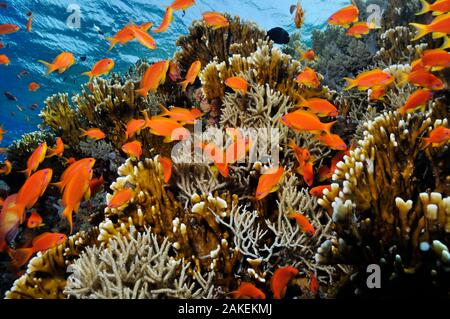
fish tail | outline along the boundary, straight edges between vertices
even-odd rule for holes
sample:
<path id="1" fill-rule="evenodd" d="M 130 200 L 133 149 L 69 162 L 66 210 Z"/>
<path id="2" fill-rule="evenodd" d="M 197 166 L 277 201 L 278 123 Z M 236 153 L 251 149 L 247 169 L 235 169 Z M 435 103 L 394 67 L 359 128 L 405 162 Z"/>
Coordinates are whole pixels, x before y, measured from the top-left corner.
<path id="1" fill-rule="evenodd" d="M 443 44 L 440 49 L 445 50 L 450 48 L 450 40 L 449 36 L 445 36 L 444 39 Z"/>
<path id="2" fill-rule="evenodd" d="M 92 81 L 93 75 L 91 71 L 86 72 L 81 74 L 84 75 L 89 76 L 89 83 Z"/>
<path id="3" fill-rule="evenodd" d="M 160 104 L 160 107 L 162 111 L 162 115 L 161 113 L 160 116 L 165 116 L 170 114 L 170 111 L 162 104 Z"/>
<path id="4" fill-rule="evenodd" d="M 46 75 L 50 74 L 58 69 L 57 68 L 57 67 L 52 64 L 42 60 L 38 60 L 38 62 L 43 64 L 47 67 L 47 71 Z"/>
<path id="5" fill-rule="evenodd" d="M 344 80 L 346 80 L 348 85 L 344 90 L 347 91 L 357 86 L 357 82 L 356 79 L 349 78 L 345 77 Z"/>
<path id="6" fill-rule="evenodd" d="M 27 175 L 27 177 L 30 177 L 31 173 L 31 169 L 27 169 L 29 168 L 26 169 L 21 171 L 19 171 L 19 173 L 23 173 Z"/>
<path id="7" fill-rule="evenodd" d="M 108 50 L 109 51 L 113 49 L 119 41 L 116 38 L 112 37 L 108 37 L 105 39 L 111 43 L 111 44 Z"/>
<path id="8" fill-rule="evenodd" d="M 29 247 L 31 248 L 22 248 L 14 250 L 15 249 L 8 249 L 8 254 L 12 260 L 12 262 L 11 262 L 14 266 L 19 268 L 26 264 L 31 258 L 34 253 L 35 252 L 33 247 Z"/>
<path id="9" fill-rule="evenodd" d="M 185 81 L 179 83 L 182 87 L 183 92 L 186 92 L 187 87 L 189 84 L 189 80 L 185 80 Z"/>
<path id="10" fill-rule="evenodd" d="M 69 224 L 70 232 L 70 234 L 72 234 L 73 228 L 73 208 L 69 206 L 68 206 L 66 207 L 65 208 L 63 212 L 63 216 L 68 219 L 67 220 Z"/>
<path id="11" fill-rule="evenodd" d="M 145 97 L 148 95 L 148 90 L 146 88 L 143 88 L 139 89 L 135 91 L 136 93 Z"/>
<path id="12" fill-rule="evenodd" d="M 334 122 L 326 123 L 324 125 L 324 132 L 328 133 L 326 134 L 331 134 L 331 130 L 334 125 L 336 122 L 335 120 Z"/>
<path id="13" fill-rule="evenodd" d="M 412 40 L 414 41 L 418 40 L 430 33 L 429 28 L 428 30 L 428 25 L 414 23 L 410 23 L 411 26 L 415 27 L 417 32 L 416 37 Z"/>
<path id="14" fill-rule="evenodd" d="M 406 114 L 407 113 L 406 110 L 405 106 L 403 106 L 398 109 L 397 110 L 398 113 L 402 115 Z"/>
<path id="15" fill-rule="evenodd" d="M 446 33 L 439 32 L 435 32 L 432 34 L 432 38 L 435 39 L 437 39 L 442 38 L 446 36 Z"/>
<path id="16" fill-rule="evenodd" d="M 430 9 L 430 5 L 427 1 L 423 0 L 420 0 L 420 1 L 422 5 L 422 10 L 419 12 L 415 14 L 418 15 L 422 15 L 430 11 L 431 7 Z"/>

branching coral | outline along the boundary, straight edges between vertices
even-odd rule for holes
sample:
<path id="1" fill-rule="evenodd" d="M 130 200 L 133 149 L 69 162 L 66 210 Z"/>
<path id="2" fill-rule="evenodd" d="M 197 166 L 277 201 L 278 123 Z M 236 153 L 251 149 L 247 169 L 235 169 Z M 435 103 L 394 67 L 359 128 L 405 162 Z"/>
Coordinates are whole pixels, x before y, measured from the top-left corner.
<path id="1" fill-rule="evenodd" d="M 159 240 L 158 236 L 152 233 L 149 228 L 143 233 L 131 234 L 127 237 L 118 236 L 109 241 L 108 247 L 102 246 L 87 249 L 70 267 L 71 272 L 65 292 L 70 297 L 75 297 L 79 299 L 144 299 L 173 298 L 191 299 L 202 298 L 212 298 L 214 290 L 213 281 L 215 272 L 211 271 L 204 276 L 195 272 L 193 281 L 187 273 L 190 265 L 182 260 L 177 260 L 173 258 L 172 246 L 168 239 Z"/>
<path id="2" fill-rule="evenodd" d="M 368 122 L 364 140 L 360 141 L 360 147 L 351 152 L 344 162 L 339 163 L 333 179 L 336 183 L 319 203 L 332 213 L 337 232 L 336 238 L 325 242 L 319 250 L 316 258 L 319 263 L 337 262 L 355 264 L 363 273 L 368 264 L 379 263 L 389 276 L 383 278 L 386 284 L 391 285 L 408 277 L 424 275 L 426 285 L 435 285 L 442 289 L 448 289 L 448 274 L 445 270 L 447 261 L 442 249 L 434 256 L 427 252 L 429 247 L 436 245 L 435 240 L 447 246 L 450 239 L 446 230 L 448 209 L 446 196 L 450 193 L 447 167 L 444 158 L 448 157 L 448 148 L 422 150 L 421 138 L 428 132 L 432 123 L 431 113 L 409 115 L 405 118 L 396 113 L 390 112 L 378 117 L 372 122 Z M 435 125 L 448 122 L 438 120 Z M 361 282 L 357 292 L 364 288 Z"/>

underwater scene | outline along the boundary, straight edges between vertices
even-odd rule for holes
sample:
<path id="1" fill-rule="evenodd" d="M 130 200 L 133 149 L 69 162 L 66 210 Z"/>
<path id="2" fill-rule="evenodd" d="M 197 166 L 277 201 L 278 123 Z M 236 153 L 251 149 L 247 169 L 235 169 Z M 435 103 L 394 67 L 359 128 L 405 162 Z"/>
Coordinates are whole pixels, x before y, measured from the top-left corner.
<path id="1" fill-rule="evenodd" d="M 0 297 L 7 299 L 315 299 L 347 299 L 450 298 L 450 0 L 157 0 L 60 0 L 0 0 Z"/>

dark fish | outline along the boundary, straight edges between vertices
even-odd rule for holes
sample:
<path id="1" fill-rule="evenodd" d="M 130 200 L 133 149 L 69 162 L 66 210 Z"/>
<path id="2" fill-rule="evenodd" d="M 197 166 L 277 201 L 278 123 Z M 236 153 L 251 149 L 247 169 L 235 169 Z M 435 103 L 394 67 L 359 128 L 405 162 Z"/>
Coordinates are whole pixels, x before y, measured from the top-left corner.
<path id="1" fill-rule="evenodd" d="M 32 13 L 30 10 L 29 13 L 28 11 L 26 15 L 29 17 L 33 16 L 32 15 Z"/>
<path id="2" fill-rule="evenodd" d="M 82 61 L 86 61 L 87 57 L 85 56 L 81 56 L 83 57 L 80 57 L 81 62 Z"/>
<path id="3" fill-rule="evenodd" d="M 288 44 L 290 41 L 290 37 L 288 32 L 282 28 L 280 27 L 275 27 L 267 32 L 267 35 L 274 43 L 279 44 Z"/>
<path id="4" fill-rule="evenodd" d="M 18 100 L 12 93 L 8 92 L 4 92 L 4 94 L 8 99 L 8 100 L 12 101 L 16 101 Z"/>
<path id="5" fill-rule="evenodd" d="M 296 5 L 291 5 L 290 8 L 290 14 L 293 14 L 297 7 Z"/>
<path id="6" fill-rule="evenodd" d="M 21 71 L 17 76 L 17 78 L 19 78 L 20 80 L 21 77 L 29 75 L 29 72 L 25 70 Z"/>
<path id="7" fill-rule="evenodd" d="M 0 49 L 4 48 L 4 45 L 1 41 L 0 44 Z"/>
<path id="8" fill-rule="evenodd" d="M 0 3 L 0 8 L 5 9 L 8 7 L 8 4 L 3 2 Z"/>
<path id="9" fill-rule="evenodd" d="M 33 104 L 29 106 L 29 109 L 33 111 L 34 111 L 40 106 L 37 104 Z"/>

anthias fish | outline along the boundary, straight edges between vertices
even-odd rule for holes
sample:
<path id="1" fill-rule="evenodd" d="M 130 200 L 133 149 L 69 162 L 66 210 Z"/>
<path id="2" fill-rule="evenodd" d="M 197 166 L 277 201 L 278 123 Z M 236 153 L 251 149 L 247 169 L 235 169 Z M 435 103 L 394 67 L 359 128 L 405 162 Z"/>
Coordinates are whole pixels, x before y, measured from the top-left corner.
<path id="1" fill-rule="evenodd" d="M 273 293 L 273 299 L 280 299 L 284 297 L 287 287 L 289 283 L 299 272 L 299 270 L 295 268 L 290 266 L 285 266 L 287 267 L 278 268 L 274 273 L 271 279 L 271 289 Z"/>
<path id="2" fill-rule="evenodd" d="M 130 157 L 138 158 L 139 160 L 143 152 L 142 147 L 142 143 L 139 141 L 134 141 L 124 144 L 122 147 L 122 151 L 128 155 Z"/>
<path id="3" fill-rule="evenodd" d="M 88 76 L 89 76 L 89 82 L 91 82 L 93 78 L 108 74 L 114 67 L 115 64 L 113 60 L 108 58 L 105 58 L 95 63 L 91 71 L 89 71 L 82 74 Z"/>
<path id="4" fill-rule="evenodd" d="M 173 8 L 169 6 L 170 7 L 167 7 L 163 20 L 160 26 L 159 26 L 152 31 L 154 33 L 159 33 L 166 32 L 168 29 L 170 25 L 173 20 Z"/>
<path id="5" fill-rule="evenodd" d="M 421 15 L 429 12 L 432 11 L 434 16 L 440 15 L 444 13 L 446 13 L 450 11 L 450 0 L 438 0 L 431 4 L 425 0 L 420 0 L 420 1 L 422 5 L 422 10 L 415 15 Z"/>
<path id="6" fill-rule="evenodd" d="M 283 167 L 279 166 L 280 167 L 275 167 L 267 170 L 259 179 L 256 191 L 256 199 L 261 200 L 267 196 L 271 193 L 278 190 L 278 186 L 282 179 L 285 171 Z"/>
<path id="7" fill-rule="evenodd" d="M 356 6 L 352 5 L 341 9 L 335 13 L 327 20 L 330 25 L 334 25 L 341 26 L 346 28 L 350 27 L 351 24 L 357 22 L 359 19 L 359 10 Z"/>
<path id="8" fill-rule="evenodd" d="M 166 184 L 169 183 L 170 180 L 172 175 L 172 167 L 173 165 L 171 160 L 170 159 L 160 155 L 158 156 L 158 160 L 161 165 L 163 169 L 164 181 Z"/>
<path id="9" fill-rule="evenodd" d="M 203 19 L 205 22 L 207 26 L 212 27 L 213 30 L 218 30 L 216 29 L 227 27 L 229 26 L 229 22 L 227 18 L 223 15 L 217 12 L 206 12 L 201 15 L 203 15 Z"/>
<path id="10" fill-rule="evenodd" d="M 202 64 L 201 66 L 201 61 L 196 61 L 192 63 L 187 73 L 186 77 L 184 81 L 179 83 L 182 87 L 183 92 L 185 92 L 189 84 L 194 84 L 201 70 Z"/>
<path id="11" fill-rule="evenodd" d="M 262 290 L 261 290 L 251 283 L 246 282 L 242 282 L 238 288 L 238 289 L 232 292 L 232 294 L 235 299 L 239 299 L 243 297 L 254 299 L 266 299 L 266 296 Z"/>
<path id="12" fill-rule="evenodd" d="M 450 33 L 450 13 L 447 13 L 436 17 L 431 23 L 427 25 L 415 23 L 411 23 L 409 24 L 416 28 L 417 32 L 416 37 L 412 40 L 418 40 L 427 35 L 432 33 L 434 39 L 442 38 L 446 36 L 446 35 Z"/>
<path id="13" fill-rule="evenodd" d="M 425 107 L 431 99 L 433 95 L 433 92 L 427 89 L 420 89 L 416 91 L 408 98 L 408 99 L 406 103 L 401 107 L 398 110 L 399 113 L 404 114 L 408 112 L 412 112 L 419 108 L 423 108 L 423 112 Z"/>
<path id="14" fill-rule="evenodd" d="M 160 61 L 153 64 L 147 69 L 142 78 L 140 85 L 140 88 L 135 92 L 143 96 L 147 96 L 148 92 L 155 93 L 160 85 L 165 83 L 167 71 L 169 67 L 169 61 L 165 60 L 164 61 Z"/>
<path id="15" fill-rule="evenodd" d="M 122 206 L 126 204 L 133 198 L 134 192 L 132 189 L 126 188 L 122 190 L 111 196 L 107 204 L 108 208 L 117 208 Z"/>
<path id="16" fill-rule="evenodd" d="M 58 71 L 59 73 L 63 73 L 69 68 L 76 62 L 75 58 L 73 54 L 69 52 L 63 52 L 57 56 L 53 61 L 52 63 L 46 62 L 42 60 L 37 61 L 47 66 L 47 75 L 55 71 Z"/>
<path id="17" fill-rule="evenodd" d="M 232 89 L 236 92 L 240 92 L 244 95 L 248 94 L 247 93 L 248 87 L 248 82 L 244 79 L 241 77 L 230 77 L 225 81 L 225 85 L 231 88 Z"/>

